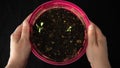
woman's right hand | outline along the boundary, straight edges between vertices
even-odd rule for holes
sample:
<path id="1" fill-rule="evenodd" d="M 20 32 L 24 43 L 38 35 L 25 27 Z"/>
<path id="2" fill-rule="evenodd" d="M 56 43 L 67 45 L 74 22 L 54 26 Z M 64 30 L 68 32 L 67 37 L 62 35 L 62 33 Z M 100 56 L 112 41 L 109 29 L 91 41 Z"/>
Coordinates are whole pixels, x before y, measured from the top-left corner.
<path id="1" fill-rule="evenodd" d="M 107 44 L 106 38 L 102 33 L 100 29 L 94 24 L 93 25 L 92 21 L 88 29 L 88 45 L 86 51 L 87 56 L 88 60 L 90 63 L 92 68 L 111 68 L 110 65 L 108 57 Z"/>

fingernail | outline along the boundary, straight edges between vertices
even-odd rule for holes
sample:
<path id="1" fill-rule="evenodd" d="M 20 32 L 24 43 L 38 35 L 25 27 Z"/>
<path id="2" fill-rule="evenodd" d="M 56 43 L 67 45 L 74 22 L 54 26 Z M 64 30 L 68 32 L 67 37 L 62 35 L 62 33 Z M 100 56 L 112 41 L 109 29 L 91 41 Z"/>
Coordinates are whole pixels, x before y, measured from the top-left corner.
<path id="1" fill-rule="evenodd" d="M 88 29 L 91 30 L 95 29 L 93 28 L 95 27 L 91 24 L 90 24 Z"/>
<path id="2" fill-rule="evenodd" d="M 28 24 L 28 22 L 24 21 L 23 24 L 23 26 L 27 26 Z"/>

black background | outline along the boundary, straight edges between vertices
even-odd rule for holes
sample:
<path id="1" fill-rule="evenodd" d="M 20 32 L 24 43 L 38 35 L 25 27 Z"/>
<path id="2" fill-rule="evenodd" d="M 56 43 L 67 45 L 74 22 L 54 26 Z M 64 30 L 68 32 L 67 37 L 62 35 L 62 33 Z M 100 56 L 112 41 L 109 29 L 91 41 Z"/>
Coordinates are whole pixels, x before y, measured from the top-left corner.
<path id="1" fill-rule="evenodd" d="M 106 36 L 108 44 L 108 48 L 109 58 L 112 68 L 119 68 L 119 59 L 120 61 L 119 54 L 119 44 L 117 39 L 119 39 L 119 33 L 118 35 L 119 29 L 118 12 L 117 6 L 118 4 L 114 2 L 116 1 L 104 0 L 106 1 L 98 0 L 67 0 L 77 5 L 83 9 L 88 16 L 90 20 L 94 22 L 102 31 L 105 36 Z M 45 2 L 49 0 L 3 0 L 3 1 L 1 0 L 0 5 L 0 68 L 4 68 L 4 67 L 7 63 L 9 57 L 9 53 L 10 49 L 9 50 L 10 42 L 10 35 L 15 29 L 18 25 L 22 23 L 22 22 L 36 7 Z M 79 68 L 91 68 L 86 56 L 85 54 L 82 58 L 75 62 L 69 65 L 65 66 L 55 66 L 47 64 L 42 61 L 38 59 L 31 53 L 29 58 L 28 61 L 27 68 Z"/>

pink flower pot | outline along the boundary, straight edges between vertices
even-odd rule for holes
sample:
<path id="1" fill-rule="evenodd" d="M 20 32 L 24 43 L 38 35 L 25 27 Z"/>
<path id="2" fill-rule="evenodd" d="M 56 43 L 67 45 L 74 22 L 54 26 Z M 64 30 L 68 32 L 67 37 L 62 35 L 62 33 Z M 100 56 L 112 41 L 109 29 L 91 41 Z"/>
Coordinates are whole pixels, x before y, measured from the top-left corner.
<path id="1" fill-rule="evenodd" d="M 87 45 L 87 38 L 86 33 L 87 35 L 87 29 L 90 23 L 89 24 L 89 20 L 87 16 L 81 8 L 74 4 L 70 2 L 63 0 L 53 0 L 48 2 L 47 2 L 37 7 L 33 12 L 29 21 L 30 25 L 34 25 L 36 19 L 43 13 L 47 10 L 53 8 L 57 8 L 61 7 L 70 11 L 74 13 L 82 22 L 85 26 L 86 27 L 85 30 L 85 35 L 84 39 L 85 39 L 83 43 L 84 46 L 83 49 L 79 49 L 81 50 L 79 54 L 72 58 L 68 60 L 62 62 L 58 62 L 47 59 L 43 56 L 38 53 L 35 49 L 33 45 L 32 46 L 32 51 L 35 56 L 41 60 L 49 64 L 56 65 L 65 65 L 70 64 L 78 60 L 79 59 L 85 54 Z"/>

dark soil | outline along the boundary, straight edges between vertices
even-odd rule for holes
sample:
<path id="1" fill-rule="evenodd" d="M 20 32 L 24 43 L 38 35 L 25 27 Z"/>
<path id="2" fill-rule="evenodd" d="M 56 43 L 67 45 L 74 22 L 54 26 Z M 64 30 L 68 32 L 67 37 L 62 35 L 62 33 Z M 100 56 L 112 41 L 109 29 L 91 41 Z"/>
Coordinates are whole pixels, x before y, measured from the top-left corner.
<path id="1" fill-rule="evenodd" d="M 61 8 L 53 8 L 55 9 L 51 9 L 46 11 L 42 14 L 39 17 L 35 22 L 35 23 L 32 28 L 31 37 L 31 41 L 34 45 L 35 49 L 39 52 L 38 53 L 49 59 L 54 61 L 61 62 L 69 59 L 73 57 L 78 54 L 79 49 L 82 48 L 83 48 L 83 44 L 85 33 L 85 28 L 81 21 L 78 17 L 71 12 L 65 9 Z"/>

